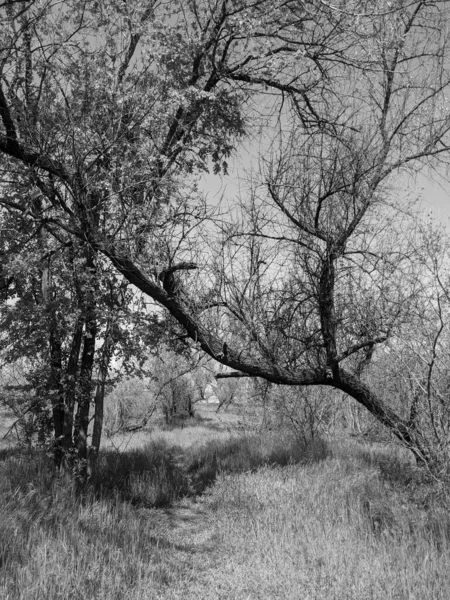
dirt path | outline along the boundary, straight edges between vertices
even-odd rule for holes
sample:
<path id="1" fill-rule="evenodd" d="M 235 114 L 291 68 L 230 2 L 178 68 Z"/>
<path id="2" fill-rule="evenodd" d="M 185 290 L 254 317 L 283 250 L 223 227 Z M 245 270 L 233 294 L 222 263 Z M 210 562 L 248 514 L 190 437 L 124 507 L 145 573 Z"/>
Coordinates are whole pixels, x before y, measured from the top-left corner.
<path id="1" fill-rule="evenodd" d="M 223 563 L 226 555 L 221 543 L 214 511 L 207 496 L 199 496 L 194 499 L 187 498 L 177 503 L 169 509 L 152 509 L 148 511 L 147 518 L 157 524 L 157 537 L 168 552 L 163 567 L 166 579 L 162 596 L 166 600 L 234 600 L 227 585 L 223 583 L 220 574 L 223 569 Z"/>
<path id="2" fill-rule="evenodd" d="M 161 532 L 167 540 L 167 542 L 174 544 L 175 546 L 188 552 L 200 553 L 212 551 L 217 547 L 217 532 L 213 513 L 206 497 L 202 496 L 194 498 L 186 498 L 178 502 L 168 509 L 156 509 L 158 521 L 161 528 Z"/>

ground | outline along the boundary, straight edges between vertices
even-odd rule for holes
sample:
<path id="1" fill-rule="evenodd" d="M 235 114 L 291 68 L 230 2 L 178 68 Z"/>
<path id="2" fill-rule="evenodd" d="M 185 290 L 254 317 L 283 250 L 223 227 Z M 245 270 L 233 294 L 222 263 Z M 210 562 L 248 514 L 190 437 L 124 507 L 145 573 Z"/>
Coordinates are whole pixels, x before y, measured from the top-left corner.
<path id="1" fill-rule="evenodd" d="M 447 600 L 450 587 L 450 524 L 448 491 L 430 480 L 398 446 L 361 442 L 341 433 L 301 444 L 285 431 L 262 431 L 253 420 L 243 422 L 241 414 L 217 414 L 209 406 L 197 420 L 170 431 L 153 425 L 151 430 L 107 440 L 97 481 L 81 496 L 74 493 L 73 480 L 68 475 L 54 474 L 45 458 L 33 454 L 4 457 L 0 464 L 0 598 L 4 600 L 273 600 Z"/>

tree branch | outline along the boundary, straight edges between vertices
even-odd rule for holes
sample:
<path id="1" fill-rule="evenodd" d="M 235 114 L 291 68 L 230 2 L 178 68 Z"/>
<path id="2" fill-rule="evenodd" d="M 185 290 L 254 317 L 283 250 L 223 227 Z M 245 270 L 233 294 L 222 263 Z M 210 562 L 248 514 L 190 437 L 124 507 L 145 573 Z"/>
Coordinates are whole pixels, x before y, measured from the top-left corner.
<path id="1" fill-rule="evenodd" d="M 353 354 L 364 348 L 377 344 L 385 342 L 390 336 L 386 335 L 384 336 L 379 336 L 352 346 L 337 356 L 335 360 L 338 364 Z"/>
<path id="2" fill-rule="evenodd" d="M 49 173 L 58 177 L 67 184 L 72 184 L 74 177 L 74 173 L 69 172 L 61 162 L 52 159 L 41 152 L 15 140 L 11 143 L 10 138 L 0 135 L 0 151 L 11 157 L 19 160 L 28 166 L 41 169 Z"/>
<path id="3" fill-rule="evenodd" d="M 251 377 L 251 376 L 245 373 L 235 371 L 231 372 L 225 373 L 217 373 L 215 376 L 216 379 L 237 378 L 246 378 Z"/>

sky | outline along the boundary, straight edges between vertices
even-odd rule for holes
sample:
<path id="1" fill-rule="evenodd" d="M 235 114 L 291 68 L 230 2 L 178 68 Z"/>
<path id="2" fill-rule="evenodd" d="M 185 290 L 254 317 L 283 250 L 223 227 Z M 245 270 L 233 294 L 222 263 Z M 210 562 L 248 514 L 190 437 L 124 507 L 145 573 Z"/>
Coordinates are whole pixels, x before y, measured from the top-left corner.
<path id="1" fill-rule="evenodd" d="M 422 174 L 417 179 L 415 183 L 417 191 L 421 193 L 423 207 L 424 211 L 431 211 L 436 219 L 447 224 L 450 228 L 450 180 L 447 181 L 442 177 L 432 179 Z M 413 180 L 410 185 L 414 185 Z"/>
<path id="2" fill-rule="evenodd" d="M 448 180 L 443 176 L 432 176 L 427 173 L 419 173 L 416 177 L 406 176 L 400 186 L 405 195 L 420 199 L 420 209 L 424 216 L 431 214 L 436 221 L 446 225 L 450 229 L 450 176 Z M 210 203 L 215 204 L 222 196 L 232 205 L 233 196 L 238 195 L 241 188 L 244 193 L 246 185 L 245 180 L 251 161 L 237 158 L 230 162 L 230 172 L 228 176 L 221 175 L 205 174 L 202 178 L 202 188 L 208 193 Z"/>
<path id="3" fill-rule="evenodd" d="M 242 144 L 238 144 L 236 153 L 229 161 L 229 172 L 227 176 L 221 175 L 205 174 L 202 179 L 202 187 L 209 196 L 209 202 L 213 205 L 217 204 L 222 196 L 230 207 L 233 203 L 233 196 L 238 195 L 240 189 L 245 198 L 246 182 L 252 169 L 257 173 L 259 168 L 258 162 L 259 156 L 268 158 L 273 150 L 273 141 L 278 139 L 277 135 L 282 131 L 287 135 L 290 130 L 289 114 L 280 113 L 273 109 L 273 97 L 269 95 L 258 95 L 259 102 L 257 110 L 259 119 L 255 120 L 255 128 L 250 130 L 247 137 Z M 402 201 L 408 198 L 419 200 L 420 210 L 425 217 L 431 214 L 436 221 L 446 225 L 450 233 L 450 175 L 432 173 L 424 167 L 422 171 L 415 175 L 402 174 L 397 178 L 396 185 Z M 271 130 L 275 135 L 271 136 Z"/>

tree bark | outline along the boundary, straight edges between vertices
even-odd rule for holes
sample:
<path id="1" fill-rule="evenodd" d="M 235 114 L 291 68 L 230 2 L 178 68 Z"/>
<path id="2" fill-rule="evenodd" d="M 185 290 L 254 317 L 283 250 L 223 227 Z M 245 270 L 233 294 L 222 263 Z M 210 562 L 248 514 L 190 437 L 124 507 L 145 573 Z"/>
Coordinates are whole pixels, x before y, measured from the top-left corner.
<path id="1" fill-rule="evenodd" d="M 75 418 L 74 441 L 80 471 L 79 475 L 83 481 L 87 476 L 88 435 L 89 417 L 92 389 L 92 378 L 95 355 L 95 348 L 97 332 L 97 326 L 95 292 L 96 283 L 95 278 L 95 264 L 94 255 L 90 248 L 86 250 L 86 269 L 90 276 L 84 284 L 86 287 L 83 291 L 83 310 L 85 317 L 85 328 L 83 342 L 83 349 L 81 359 L 78 394 L 77 398 L 78 404 Z"/>
<path id="2" fill-rule="evenodd" d="M 62 380 L 62 350 L 61 341 L 57 333 L 56 329 L 52 326 L 50 330 L 49 340 L 50 350 L 50 376 L 48 382 L 48 387 L 50 394 L 52 406 L 52 414 L 54 434 L 54 446 L 53 450 L 54 464 L 58 469 L 61 465 L 64 453 L 64 422 L 65 418 L 64 401 L 64 386 Z"/>
<path id="3" fill-rule="evenodd" d="M 64 417 L 64 387 L 62 379 L 62 346 L 60 337 L 58 333 L 58 326 L 52 300 L 52 289 L 50 268 L 48 264 L 42 268 L 41 275 L 41 286 L 42 298 L 47 315 L 49 332 L 50 371 L 47 383 L 47 391 L 51 400 L 54 439 L 53 446 L 53 456 L 55 467 L 60 468 L 63 457 Z"/>
<path id="4" fill-rule="evenodd" d="M 343 391 L 353 398 L 367 409 L 374 417 L 391 431 L 406 447 L 410 449 L 419 463 L 424 463 L 429 464 L 432 459 L 424 445 L 420 433 L 416 428 L 411 426 L 409 420 L 402 419 L 399 415 L 383 402 L 358 378 L 342 369 L 340 369 L 338 380 L 333 380 L 330 384 L 337 389 Z"/>
<path id="5" fill-rule="evenodd" d="M 92 376 L 94 360 L 97 325 L 95 319 L 89 319 L 86 324 L 86 329 L 83 342 L 83 350 L 81 359 L 78 400 L 78 404 L 75 419 L 74 442 L 77 453 L 77 457 L 81 462 L 86 462 L 87 458 L 87 445 L 92 382 Z M 83 466 L 80 470 L 85 471 L 86 466 Z"/>
<path id="6" fill-rule="evenodd" d="M 109 366 L 114 348 L 113 329 L 114 325 L 113 321 L 114 317 L 111 317 L 107 324 L 100 362 L 99 369 L 99 374 L 94 402 L 94 418 L 91 447 L 89 451 L 89 465 L 88 467 L 90 475 L 95 470 L 99 453 L 103 426 L 104 408 L 104 401 L 106 380 L 108 375 Z"/>
<path id="7" fill-rule="evenodd" d="M 72 339 L 71 347 L 65 374 L 64 425 L 63 441 L 64 451 L 69 455 L 74 443 L 73 439 L 74 415 L 76 396 L 76 390 L 78 370 L 79 359 L 83 334 L 83 320 L 80 316 L 76 321 Z"/>

